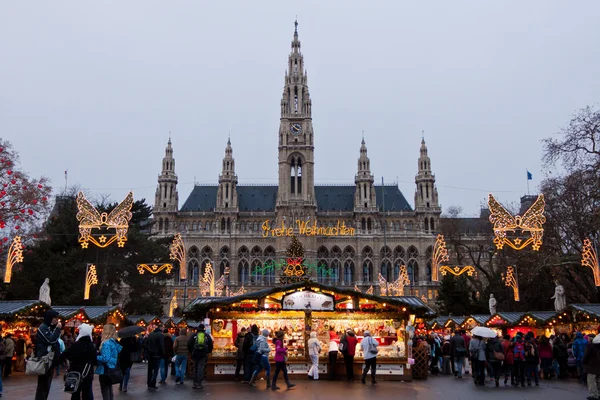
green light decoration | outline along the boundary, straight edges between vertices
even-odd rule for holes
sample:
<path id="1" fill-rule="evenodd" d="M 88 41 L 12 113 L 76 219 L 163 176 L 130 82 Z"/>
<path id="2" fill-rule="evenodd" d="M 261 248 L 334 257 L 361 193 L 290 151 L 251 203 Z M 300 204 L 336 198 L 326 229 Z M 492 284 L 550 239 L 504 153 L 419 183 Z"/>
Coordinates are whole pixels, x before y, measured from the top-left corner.
<path id="1" fill-rule="evenodd" d="M 281 259 L 278 261 L 266 261 L 262 267 L 255 267 L 251 274 L 253 276 L 261 276 L 266 274 L 269 272 L 277 270 L 284 270 L 288 264 L 287 259 Z M 305 261 L 301 264 L 310 272 L 314 271 L 318 274 L 332 278 L 335 274 L 335 269 L 328 267 L 323 263 L 319 264 L 311 262 Z"/>

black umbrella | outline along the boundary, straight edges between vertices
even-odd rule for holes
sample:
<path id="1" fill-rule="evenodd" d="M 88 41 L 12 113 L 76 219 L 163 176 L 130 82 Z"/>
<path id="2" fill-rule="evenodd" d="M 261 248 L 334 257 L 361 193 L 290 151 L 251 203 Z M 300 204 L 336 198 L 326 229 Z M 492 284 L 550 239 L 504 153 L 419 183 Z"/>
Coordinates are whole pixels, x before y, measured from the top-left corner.
<path id="1" fill-rule="evenodd" d="M 132 337 L 136 335 L 145 331 L 145 328 L 137 326 L 128 326 L 130 327 L 126 327 L 119 330 L 118 333 L 119 338 L 123 338 Z"/>

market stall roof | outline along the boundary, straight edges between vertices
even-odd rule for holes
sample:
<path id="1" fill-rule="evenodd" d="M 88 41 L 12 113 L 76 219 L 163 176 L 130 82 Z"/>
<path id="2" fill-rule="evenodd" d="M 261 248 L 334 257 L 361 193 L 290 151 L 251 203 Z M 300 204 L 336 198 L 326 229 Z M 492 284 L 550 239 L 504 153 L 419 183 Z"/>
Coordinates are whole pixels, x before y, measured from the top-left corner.
<path id="1" fill-rule="evenodd" d="M 522 312 L 500 312 L 495 314 L 501 317 L 501 318 L 509 324 L 514 324 L 518 322 L 520 320 L 524 313 Z M 493 317 L 488 321 L 489 323 Z"/>
<path id="2" fill-rule="evenodd" d="M 470 316 L 472 318 L 478 323 L 481 325 L 484 325 L 492 316 L 488 314 L 475 314 Z M 465 322 L 467 319 L 469 318 L 465 318 Z"/>
<path id="3" fill-rule="evenodd" d="M 449 316 L 446 321 L 445 323 L 449 322 L 447 321 L 451 321 L 453 322 L 457 325 L 461 325 L 467 318 L 467 316 Z"/>
<path id="4" fill-rule="evenodd" d="M 596 303 L 594 304 L 571 304 L 569 307 L 574 310 L 583 312 L 592 315 L 597 318 L 600 318 L 600 304 Z"/>
<path id="5" fill-rule="evenodd" d="M 96 321 L 104 319 L 107 315 L 119 309 L 119 306 L 84 306 L 84 310 L 89 319 Z"/>
<path id="6" fill-rule="evenodd" d="M 69 319 L 73 317 L 79 313 L 81 311 L 83 311 L 83 306 L 53 306 L 52 309 L 59 313 L 60 318 Z M 89 320 L 89 316 L 86 315 Z"/>
<path id="7" fill-rule="evenodd" d="M 546 323 L 557 317 L 559 313 L 555 311 L 533 311 L 531 312 L 527 312 L 520 317 L 522 318 L 527 315 L 531 317 L 540 323 Z"/>
<path id="8" fill-rule="evenodd" d="M 10 301 L 0 301 L 0 318 L 12 317 L 16 315 L 17 313 L 25 311 L 31 308 L 36 306 L 43 307 L 47 308 L 48 306 L 44 303 L 38 300 L 14 300 Z"/>
<path id="9" fill-rule="evenodd" d="M 316 282 L 309 281 L 274 287 L 265 289 L 240 295 L 228 297 L 201 297 L 194 300 L 185 308 L 184 313 L 198 312 L 213 308 L 226 306 L 248 300 L 257 300 L 277 293 L 288 292 L 294 292 L 302 289 L 311 290 L 329 291 L 340 295 L 359 298 L 381 303 L 386 303 L 393 306 L 405 307 L 409 307 L 425 316 L 434 316 L 437 314 L 420 299 L 414 296 L 394 296 L 384 297 L 358 292 L 351 288 L 341 288 L 323 284 Z"/>
<path id="10" fill-rule="evenodd" d="M 147 315 L 130 315 L 126 316 L 126 319 L 130 322 L 134 324 L 136 324 L 142 321 L 143 322 L 147 324 L 156 319 L 159 318 L 157 315 L 145 314 Z"/>
<path id="11" fill-rule="evenodd" d="M 449 318 L 449 316 L 441 316 L 431 320 L 428 324 L 428 326 L 433 329 L 435 329 L 439 327 L 443 328 L 448 320 Z"/>

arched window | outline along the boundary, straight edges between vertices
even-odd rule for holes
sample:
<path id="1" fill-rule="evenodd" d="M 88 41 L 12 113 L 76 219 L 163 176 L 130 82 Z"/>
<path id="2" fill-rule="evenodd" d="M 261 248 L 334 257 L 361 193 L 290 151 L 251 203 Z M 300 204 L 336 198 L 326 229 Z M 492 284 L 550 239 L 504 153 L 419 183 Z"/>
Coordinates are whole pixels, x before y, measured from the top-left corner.
<path id="1" fill-rule="evenodd" d="M 391 283 L 392 279 L 391 271 L 392 273 L 391 267 L 391 263 L 388 259 L 384 259 L 381 264 L 381 274 L 385 280 L 386 280 Z"/>
<path id="2" fill-rule="evenodd" d="M 253 282 L 257 284 L 264 284 L 264 274 L 262 270 L 262 264 L 260 260 L 256 259 L 252 261 L 251 270 L 251 282 Z"/>
<path id="3" fill-rule="evenodd" d="M 163 220 L 162 218 L 157 222 L 159 222 L 158 227 L 159 231 L 162 231 L 163 229 Z"/>
<path id="4" fill-rule="evenodd" d="M 247 260 L 243 259 L 238 262 L 239 277 L 239 281 L 241 285 L 248 285 L 250 281 L 249 265 Z"/>
<path id="5" fill-rule="evenodd" d="M 352 285 L 354 282 L 354 262 L 349 259 L 344 262 L 344 273 L 343 284 L 346 285 Z"/>
<path id="6" fill-rule="evenodd" d="M 426 269 L 427 281 L 430 282 L 432 281 L 432 263 L 430 259 L 429 261 L 427 261 Z"/>
<path id="7" fill-rule="evenodd" d="M 412 259 L 408 261 L 407 270 L 408 274 L 411 284 L 416 284 L 419 275 L 418 270 L 419 269 L 418 262 L 414 259 Z"/>
<path id="8" fill-rule="evenodd" d="M 430 220 L 430 229 L 432 232 L 435 231 L 435 222 L 433 216 Z"/>
<path id="9" fill-rule="evenodd" d="M 341 261 L 338 259 L 334 259 L 333 261 L 332 259 L 329 269 L 329 282 L 332 284 L 338 284 L 340 283 Z"/>
<path id="10" fill-rule="evenodd" d="M 165 231 L 168 232 L 170 227 L 169 226 L 169 220 L 167 219 L 165 219 L 164 224 Z"/>
<path id="11" fill-rule="evenodd" d="M 371 260 L 366 258 L 363 262 L 363 281 L 364 283 L 368 283 L 372 282 L 373 276 L 373 264 Z"/>
<path id="12" fill-rule="evenodd" d="M 371 232 L 372 228 L 372 222 L 371 218 L 368 218 L 367 221 L 367 228 L 368 232 Z"/>
<path id="13" fill-rule="evenodd" d="M 343 258 L 345 259 L 349 258 L 352 259 L 355 257 L 355 253 L 354 249 L 350 246 L 348 246 L 344 249 Z"/>
<path id="14" fill-rule="evenodd" d="M 203 228 L 202 222 L 200 220 L 198 223 L 198 230 L 202 230 Z"/>
<path id="15" fill-rule="evenodd" d="M 273 259 L 268 258 L 265 262 L 263 270 L 264 269 L 265 270 L 263 276 L 265 284 L 269 285 L 273 285 L 275 282 L 275 264 L 273 260 Z"/>
<path id="16" fill-rule="evenodd" d="M 225 218 L 222 218 L 221 221 L 221 231 L 224 232 L 226 228 L 225 225 Z"/>
<path id="17" fill-rule="evenodd" d="M 361 223 L 362 222 L 361 226 L 363 231 L 366 231 L 367 227 L 366 229 L 366 220 L 367 219 L 363 218 L 362 219 Z"/>
<path id="18" fill-rule="evenodd" d="M 322 259 L 318 261 L 317 266 L 317 281 L 320 283 L 328 283 L 329 277 L 329 266 L 327 260 Z"/>
<path id="19" fill-rule="evenodd" d="M 425 217 L 424 220 L 424 228 L 426 232 L 429 231 L 429 218 Z"/>
<path id="20" fill-rule="evenodd" d="M 198 261 L 195 259 L 191 259 L 188 263 L 188 277 L 190 278 L 193 285 L 198 285 L 199 281 L 199 278 L 200 274 Z"/>

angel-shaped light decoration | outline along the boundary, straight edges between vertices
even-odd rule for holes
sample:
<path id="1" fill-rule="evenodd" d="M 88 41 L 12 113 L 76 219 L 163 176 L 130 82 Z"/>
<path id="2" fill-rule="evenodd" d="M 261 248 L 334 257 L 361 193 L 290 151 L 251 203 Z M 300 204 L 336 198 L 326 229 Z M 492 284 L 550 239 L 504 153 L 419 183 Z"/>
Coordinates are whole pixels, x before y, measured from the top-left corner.
<path id="1" fill-rule="evenodd" d="M 176 233 L 173 240 L 172 244 L 170 246 L 170 259 L 179 262 L 180 279 L 183 280 L 187 279 L 186 262 L 187 264 L 185 246 L 182 237 L 180 233 Z"/>
<path id="2" fill-rule="evenodd" d="M 380 296 L 387 296 L 388 289 L 386 288 L 388 287 L 388 283 L 381 273 L 380 273 L 378 277 L 379 283 Z"/>
<path id="3" fill-rule="evenodd" d="M 432 256 L 432 281 L 436 282 L 439 281 L 439 271 L 442 264 L 449 261 L 449 257 L 448 252 L 445 241 L 444 236 L 438 233 L 434 247 L 434 250 Z"/>
<path id="4" fill-rule="evenodd" d="M 398 279 L 394 282 L 388 284 L 388 295 L 393 296 L 404 296 L 404 287 L 410 285 L 411 282 L 405 265 L 400 266 L 400 271 Z"/>
<path id="5" fill-rule="evenodd" d="M 494 242 L 498 249 L 502 249 L 505 244 L 516 250 L 521 250 L 531 244 L 534 251 L 538 251 L 542 244 L 543 230 L 543 225 L 546 220 L 544 213 L 545 203 L 543 194 L 540 194 L 533 204 L 522 216 L 518 215 L 514 216 L 507 211 L 490 193 L 488 199 L 488 204 L 490 212 L 489 220 L 494 226 L 495 237 Z M 529 232 L 530 237 L 523 241 L 519 236 L 511 240 L 507 236 L 507 232 L 518 233 Z"/>
<path id="6" fill-rule="evenodd" d="M 76 199 L 78 208 L 78 212 L 76 217 L 79 222 L 79 231 L 80 233 L 79 242 L 83 248 L 87 248 L 90 242 L 101 248 L 107 247 L 111 244 L 116 241 L 119 247 L 123 247 L 127 239 L 127 234 L 129 226 L 129 222 L 132 217 L 131 208 L 133 204 L 133 192 L 129 192 L 125 199 L 119 204 L 109 213 L 99 213 L 95 207 L 87 200 L 82 192 L 79 192 Z M 97 240 L 91 233 L 95 229 L 106 231 L 109 229 L 115 229 L 115 234 L 110 233 L 108 238 L 103 232 Z"/>
<path id="7" fill-rule="evenodd" d="M 519 287 L 518 282 L 518 276 L 512 266 L 508 266 L 507 269 L 506 275 L 502 274 L 502 278 L 504 281 L 506 286 L 513 288 L 514 300 L 516 301 L 520 301 Z"/>
<path id="8" fill-rule="evenodd" d="M 23 246 L 20 236 L 15 236 L 9 248 L 6 263 L 6 267 L 4 281 L 6 283 L 10 283 L 12 275 L 12 270 L 15 264 L 23 262 Z"/>
<path id="9" fill-rule="evenodd" d="M 586 266 L 592 268 L 595 284 L 596 286 L 600 286 L 600 267 L 598 257 L 596 251 L 593 246 L 591 241 L 585 238 L 584 243 L 582 250 L 582 258 L 581 262 L 582 266 Z"/>
<path id="10" fill-rule="evenodd" d="M 84 300 L 88 300 L 89 299 L 90 291 L 91 286 L 94 285 L 98 284 L 97 274 L 95 265 L 88 265 L 87 271 L 86 274 L 86 278 L 84 294 Z"/>

